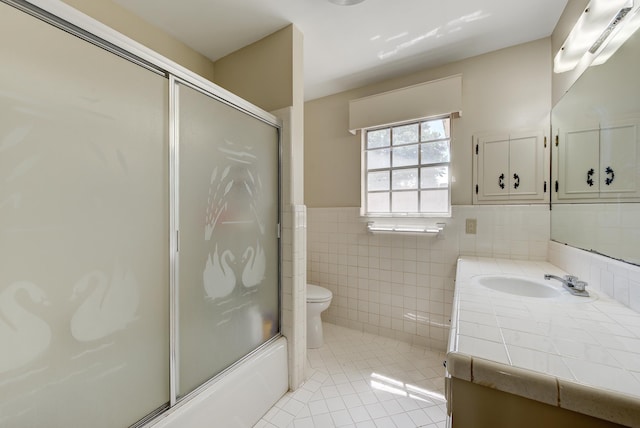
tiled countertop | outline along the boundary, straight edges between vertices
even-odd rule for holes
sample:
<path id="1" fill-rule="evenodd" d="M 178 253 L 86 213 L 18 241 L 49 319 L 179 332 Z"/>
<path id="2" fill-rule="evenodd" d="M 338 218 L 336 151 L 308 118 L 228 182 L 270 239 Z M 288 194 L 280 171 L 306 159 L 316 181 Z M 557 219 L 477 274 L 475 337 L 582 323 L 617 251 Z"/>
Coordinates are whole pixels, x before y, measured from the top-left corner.
<path id="1" fill-rule="evenodd" d="M 558 281 L 543 281 L 544 273 L 562 276 L 567 273 L 548 263 L 471 257 L 463 257 L 458 260 L 455 293 L 447 358 L 447 369 L 451 376 L 592 416 L 629 426 L 640 426 L 640 314 L 600 293 L 591 292 L 591 298 L 571 296 Z M 562 293 L 561 297 L 551 299 L 519 296 L 489 289 L 476 282 L 481 275 L 506 275 L 533 279 L 558 288 Z"/>

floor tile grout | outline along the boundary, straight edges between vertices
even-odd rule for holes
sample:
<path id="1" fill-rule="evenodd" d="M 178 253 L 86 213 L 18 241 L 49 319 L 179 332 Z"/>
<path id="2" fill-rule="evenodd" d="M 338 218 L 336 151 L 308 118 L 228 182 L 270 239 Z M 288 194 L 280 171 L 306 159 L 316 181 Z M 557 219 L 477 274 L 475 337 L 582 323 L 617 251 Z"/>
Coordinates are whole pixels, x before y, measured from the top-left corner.
<path id="1" fill-rule="evenodd" d="M 444 394 L 444 353 L 418 347 L 392 339 L 361 332 L 332 324 L 323 324 L 325 342 L 322 348 L 308 350 L 308 379 L 297 391 L 287 393 L 253 428 L 329 428 L 333 427 L 358 428 L 444 428 L 446 424 L 446 404 Z"/>

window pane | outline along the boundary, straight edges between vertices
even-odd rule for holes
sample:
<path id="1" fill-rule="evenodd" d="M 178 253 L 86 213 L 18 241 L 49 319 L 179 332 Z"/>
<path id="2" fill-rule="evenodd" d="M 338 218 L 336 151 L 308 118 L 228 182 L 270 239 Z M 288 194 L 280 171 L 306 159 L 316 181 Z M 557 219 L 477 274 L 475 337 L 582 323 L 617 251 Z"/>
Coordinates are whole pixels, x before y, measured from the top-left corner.
<path id="1" fill-rule="evenodd" d="M 418 136 L 419 128 L 417 123 L 413 124 L 396 127 L 393 128 L 393 144 L 396 145 L 412 143 L 418 143 Z"/>
<path id="2" fill-rule="evenodd" d="M 444 119 L 440 119 L 422 122 L 421 137 L 421 141 L 427 141 L 441 139 L 450 138 L 450 121 L 449 117 Z"/>
<path id="3" fill-rule="evenodd" d="M 386 129 L 380 129 L 382 130 L 371 131 L 367 132 L 367 148 L 369 149 L 382 147 L 386 147 L 390 145 L 390 131 L 387 127 Z"/>
<path id="4" fill-rule="evenodd" d="M 368 191 L 389 190 L 390 186 L 390 176 L 389 171 L 382 171 L 378 172 L 372 172 L 368 173 Z"/>
<path id="5" fill-rule="evenodd" d="M 393 212 L 418 212 L 418 191 L 412 191 L 410 192 L 394 192 L 392 206 Z"/>
<path id="6" fill-rule="evenodd" d="M 449 180 L 448 179 L 448 166 L 440 166 L 436 167 L 426 167 L 421 169 L 421 173 L 420 186 L 422 189 L 437 188 L 444 188 L 448 187 Z"/>
<path id="7" fill-rule="evenodd" d="M 367 169 L 390 168 L 390 149 L 380 149 L 378 150 L 374 150 L 367 152 Z"/>
<path id="8" fill-rule="evenodd" d="M 386 192 L 382 193 L 369 193 L 367 200 L 367 208 L 368 212 L 387 213 L 389 212 L 389 193 Z"/>
<path id="9" fill-rule="evenodd" d="M 448 189 L 438 190 L 433 190 L 421 191 L 421 195 L 420 208 L 421 212 L 438 213 L 448 213 L 449 209 L 449 193 Z"/>
<path id="10" fill-rule="evenodd" d="M 450 162 L 449 140 L 440 141 L 425 143 L 421 145 L 421 163 L 423 164 Z"/>
<path id="11" fill-rule="evenodd" d="M 410 166 L 418 164 L 418 145 L 409 146 L 396 148 L 393 149 L 393 166 L 395 167 Z"/>
<path id="12" fill-rule="evenodd" d="M 418 169 L 407 169 L 405 170 L 398 170 L 392 171 L 392 189 L 394 190 L 417 189 L 418 185 Z"/>

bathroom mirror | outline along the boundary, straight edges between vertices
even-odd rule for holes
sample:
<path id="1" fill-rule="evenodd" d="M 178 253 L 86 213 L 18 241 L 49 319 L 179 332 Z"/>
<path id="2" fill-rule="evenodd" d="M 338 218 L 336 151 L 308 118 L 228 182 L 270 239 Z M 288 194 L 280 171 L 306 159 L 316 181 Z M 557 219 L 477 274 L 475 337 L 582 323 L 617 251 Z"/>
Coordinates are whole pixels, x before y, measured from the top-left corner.
<path id="1" fill-rule="evenodd" d="M 554 138 L 552 149 L 552 184 L 551 240 L 640 265 L 640 168 L 640 31 L 636 31 L 605 64 L 590 66 L 552 110 L 552 134 Z"/>

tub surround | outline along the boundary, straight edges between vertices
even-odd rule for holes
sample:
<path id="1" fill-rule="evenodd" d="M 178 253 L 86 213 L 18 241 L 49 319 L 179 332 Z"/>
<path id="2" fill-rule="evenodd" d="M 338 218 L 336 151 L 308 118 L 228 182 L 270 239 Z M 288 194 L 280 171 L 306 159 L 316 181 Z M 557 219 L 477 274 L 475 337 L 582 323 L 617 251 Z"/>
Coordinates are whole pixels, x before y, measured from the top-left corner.
<path id="1" fill-rule="evenodd" d="M 473 257 L 460 257 L 457 266 L 457 274 L 447 357 L 447 369 L 454 382 L 462 382 L 488 388 L 570 411 L 626 426 L 640 426 L 640 314 L 598 291 L 589 290 L 594 298 L 570 296 L 567 291 L 560 299 L 546 299 L 518 296 L 485 288 L 473 280 L 473 276 L 503 274 L 542 280 L 545 273 L 561 276 L 567 273 L 547 262 L 522 261 Z M 562 290 L 560 282 L 551 281 L 544 283 Z"/>
<path id="2" fill-rule="evenodd" d="M 242 428 L 254 425 L 287 391 L 287 342 L 284 337 L 280 337 L 250 357 L 233 367 L 223 376 L 204 388 L 199 394 L 181 402 L 145 426 L 155 428 L 191 428 L 207 426 L 217 426 L 235 428 Z"/>

